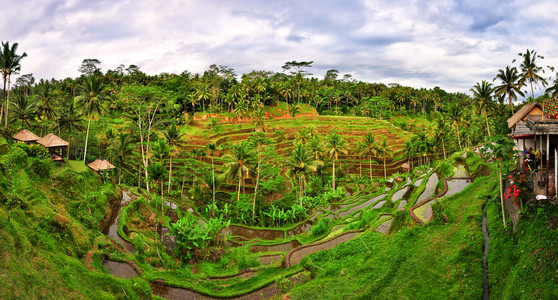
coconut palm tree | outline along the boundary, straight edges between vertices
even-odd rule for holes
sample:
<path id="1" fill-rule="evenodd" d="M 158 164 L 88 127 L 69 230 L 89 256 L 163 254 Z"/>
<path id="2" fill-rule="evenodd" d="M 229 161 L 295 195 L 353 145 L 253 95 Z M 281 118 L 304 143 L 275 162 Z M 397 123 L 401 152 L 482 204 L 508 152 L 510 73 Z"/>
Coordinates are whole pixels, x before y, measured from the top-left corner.
<path id="1" fill-rule="evenodd" d="M 387 140 L 386 138 L 382 138 L 379 142 L 375 144 L 376 151 L 381 158 L 382 156 L 383 161 L 384 171 L 384 178 L 387 178 L 386 161 L 387 158 L 391 158 L 393 156 L 393 152 L 392 148 L 389 144 L 388 146 Z"/>
<path id="2" fill-rule="evenodd" d="M 265 132 L 265 123 L 264 118 L 266 114 L 265 113 L 261 107 L 258 107 L 257 109 L 253 111 L 252 115 L 252 119 L 251 121 L 257 131 L 260 131 Z"/>
<path id="3" fill-rule="evenodd" d="M 133 154 L 132 141 L 128 137 L 128 133 L 120 132 L 117 140 L 113 140 L 111 144 L 109 149 L 113 156 L 116 164 L 119 166 L 119 177 L 118 184 L 122 183 L 121 182 L 122 176 L 122 169 L 128 166 L 127 161 L 128 157 Z"/>
<path id="4" fill-rule="evenodd" d="M 172 175 L 172 159 L 174 155 L 172 150 L 175 150 L 175 154 L 178 154 L 178 148 L 185 146 L 186 143 L 184 139 L 185 135 L 183 132 L 182 134 L 176 125 L 174 126 L 170 126 L 164 133 L 166 141 L 170 148 L 169 158 L 170 160 L 169 172 L 168 191 L 166 192 L 170 193 L 171 189 Z"/>
<path id="5" fill-rule="evenodd" d="M 13 109 L 13 113 L 10 119 L 12 122 L 17 121 L 21 121 L 21 128 L 23 129 L 25 124 L 30 127 L 30 122 L 33 121 L 36 115 L 36 108 L 37 110 L 36 104 L 32 101 L 30 101 L 29 97 L 25 97 L 21 92 L 16 95 L 16 101 L 11 103 L 12 109 Z"/>
<path id="6" fill-rule="evenodd" d="M 210 158 L 211 156 L 212 172 L 212 198 L 213 202 L 212 211 L 211 213 L 213 214 L 213 208 L 215 204 L 215 188 L 216 190 L 215 181 L 215 171 L 213 154 L 217 149 L 217 145 L 214 143 L 209 143 L 206 147 L 209 152 Z"/>
<path id="7" fill-rule="evenodd" d="M 306 189 L 305 179 L 305 175 L 308 171 L 315 172 L 318 170 L 318 167 L 323 165 L 322 161 L 314 159 L 312 155 L 305 145 L 301 143 L 297 143 L 291 154 L 288 164 L 289 168 L 296 174 L 298 178 L 299 193 L 299 205 L 303 206 L 302 205 L 302 196 Z"/>
<path id="8" fill-rule="evenodd" d="M 71 146 L 72 144 L 71 140 L 72 136 L 72 129 L 79 130 L 77 131 L 82 131 L 86 128 L 83 124 L 85 121 L 82 116 L 76 108 L 75 110 L 74 101 L 69 101 L 67 108 L 64 110 L 58 119 L 59 127 L 60 125 L 61 130 L 68 130 L 68 141 Z M 67 158 L 69 160 L 70 147 L 68 147 Z"/>
<path id="9" fill-rule="evenodd" d="M 56 117 L 56 112 L 55 108 L 56 102 L 53 91 L 53 87 L 49 83 L 41 84 L 40 91 L 38 97 L 39 105 L 38 103 L 37 114 L 42 119 L 41 126 L 41 136 L 43 135 L 44 123 L 46 119 L 50 120 Z M 58 134 L 60 134 L 60 125 L 58 129 L 59 130 Z"/>
<path id="10" fill-rule="evenodd" d="M 376 156 L 378 154 L 375 145 L 375 137 L 372 133 L 368 133 L 363 139 L 364 150 L 364 154 L 368 156 L 369 160 L 369 171 L 370 179 L 372 182 L 372 156 Z"/>
<path id="11" fill-rule="evenodd" d="M 511 159 L 513 151 L 512 150 L 514 143 L 506 136 L 496 136 L 494 142 L 488 144 L 488 147 L 491 148 L 493 156 L 495 157 L 498 163 L 499 173 L 499 186 L 500 190 L 501 206 L 503 217 L 503 222 L 505 228 L 506 226 L 506 219 L 504 207 L 504 197 L 502 183 L 502 165 L 503 161 Z"/>
<path id="12" fill-rule="evenodd" d="M 76 97 L 77 105 L 81 107 L 81 111 L 88 117 L 88 121 L 85 144 L 83 162 L 85 162 L 87 156 L 87 152 L 88 140 L 91 122 L 93 115 L 100 115 L 105 112 L 104 105 L 108 98 L 104 94 L 104 87 L 101 82 L 94 76 L 87 76 L 79 87 L 81 93 L 82 94 Z"/>
<path id="13" fill-rule="evenodd" d="M 160 184 L 161 200 L 161 222 L 163 218 L 164 201 L 163 194 L 164 188 L 163 190 L 164 175 L 166 171 L 165 170 L 164 166 L 160 163 L 155 163 L 157 164 L 152 164 L 148 166 L 149 172 L 149 178 L 155 182 Z M 158 233 L 158 226 L 156 226 L 156 246 L 157 252 L 161 260 L 161 258 L 159 253 L 158 242 L 159 238 Z M 155 208 L 156 213 L 157 215 L 157 204 Z M 159 225 L 159 221 L 155 222 Z M 162 226 L 162 221 L 161 224 Z"/>
<path id="14" fill-rule="evenodd" d="M 558 96 L 558 74 L 557 72 L 556 77 L 553 82 L 552 86 L 550 86 L 546 89 L 546 93 L 549 93 L 552 99 L 556 99 Z"/>
<path id="15" fill-rule="evenodd" d="M 249 149 L 247 144 L 243 143 L 238 143 L 233 146 L 233 154 L 228 154 L 223 157 L 224 162 L 223 166 L 225 177 L 231 179 L 238 178 L 238 185 L 237 202 L 240 198 L 241 185 L 245 178 L 249 178 L 251 169 L 254 164 L 254 153 Z"/>
<path id="16" fill-rule="evenodd" d="M 335 132 L 334 132 L 328 136 L 326 140 L 326 149 L 325 154 L 329 156 L 329 158 L 333 160 L 332 179 L 332 187 L 334 191 L 336 189 L 335 176 L 335 164 L 340 154 L 346 154 L 349 152 L 346 148 L 347 143 L 344 139 Z"/>
<path id="17" fill-rule="evenodd" d="M 20 71 L 21 67 L 21 60 L 28 55 L 25 52 L 19 56 L 17 53 L 18 43 L 14 43 L 10 48 L 9 42 L 2 42 L 2 48 L 0 52 L 0 69 L 2 70 L 2 74 L 4 86 L 3 90 L 5 99 L 3 99 L 2 105 L 0 109 L 0 120 L 1 122 L 3 112 L 5 119 L 5 128 L 8 124 L 9 108 L 9 101 L 10 89 L 11 75 L 16 74 Z M 6 82 L 7 84 L 7 94 L 6 91 Z"/>
<path id="18" fill-rule="evenodd" d="M 441 139 L 442 143 L 443 151 L 444 155 L 444 159 L 446 159 L 446 153 L 445 142 L 444 138 L 447 130 L 448 130 L 448 125 L 444 117 L 440 114 L 439 113 L 435 121 L 435 132 L 434 130 L 436 137 Z"/>
<path id="19" fill-rule="evenodd" d="M 491 136 L 489 123 L 488 120 L 488 115 L 493 112 L 495 108 L 495 104 L 492 100 L 492 93 L 493 91 L 492 84 L 484 80 L 480 84 L 477 82 L 473 88 L 469 90 L 473 93 L 473 99 L 477 107 L 479 113 L 484 117 L 486 124 L 486 129 L 489 137 Z"/>
<path id="20" fill-rule="evenodd" d="M 543 68 L 537 65 L 538 61 L 545 58 L 542 55 L 538 55 L 536 51 L 527 49 L 525 53 L 519 53 L 518 55 L 522 57 L 523 60 L 520 65 L 521 71 L 521 78 L 519 86 L 521 87 L 525 82 L 525 81 L 529 81 L 531 89 L 533 101 L 535 99 L 534 92 L 533 83 L 541 82 L 544 88 L 547 83 L 545 79 L 538 74 L 540 71 L 544 72 Z"/>
<path id="21" fill-rule="evenodd" d="M 500 69 L 497 74 L 493 81 L 499 79 L 502 84 L 494 87 L 494 91 L 495 95 L 500 96 L 506 94 L 508 95 L 510 108 L 512 114 L 514 113 L 513 108 L 513 100 L 517 100 L 517 94 L 524 96 L 524 93 L 520 89 L 520 76 L 518 72 L 516 67 L 506 66 L 505 70 Z"/>
<path id="22" fill-rule="evenodd" d="M 460 150 L 462 150 L 460 135 L 459 130 L 459 126 L 462 121 L 463 111 L 463 109 L 458 103 L 454 102 L 450 102 L 448 106 L 447 116 L 449 120 L 451 125 L 454 126 L 457 134 Z"/>

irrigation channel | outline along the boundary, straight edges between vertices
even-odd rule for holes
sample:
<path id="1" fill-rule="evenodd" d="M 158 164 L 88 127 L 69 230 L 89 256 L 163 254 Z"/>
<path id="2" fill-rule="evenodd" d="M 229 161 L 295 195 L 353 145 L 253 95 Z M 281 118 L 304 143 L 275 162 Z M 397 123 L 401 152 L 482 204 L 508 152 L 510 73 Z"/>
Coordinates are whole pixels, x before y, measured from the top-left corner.
<path id="1" fill-rule="evenodd" d="M 434 196 L 439 179 L 438 174 L 429 170 L 413 180 L 409 177 L 405 182 L 392 181 L 386 189 L 381 189 L 383 193 L 373 196 L 360 195 L 349 197 L 344 202 L 331 204 L 316 209 L 314 214 L 307 220 L 288 230 L 266 229 L 253 228 L 240 225 L 232 225 L 228 228 L 229 232 L 234 238 L 230 240 L 227 246 L 232 247 L 243 245 L 249 245 L 249 252 L 260 254 L 259 259 L 262 264 L 277 268 L 294 266 L 300 263 L 303 258 L 318 251 L 326 250 L 353 239 L 367 229 L 347 231 L 344 229 L 349 223 L 359 219 L 363 211 L 381 209 L 387 201 L 392 203 L 393 210 L 404 210 L 412 204 L 409 200 L 414 191 L 424 186 L 423 190 L 417 198 L 415 206 L 409 208 L 409 214 L 422 224 L 431 220 L 432 216 L 431 204 L 435 201 L 440 201 L 442 196 L 450 196 L 460 192 L 468 186 L 471 182 L 467 172 L 462 166 L 457 166 L 454 173 L 462 178 L 443 178 L 444 190 L 439 194 Z M 122 208 L 128 204 L 137 197 L 128 190 L 123 190 L 121 202 L 114 204 L 109 226 L 102 232 L 124 246 L 127 252 L 133 253 L 135 250 L 132 244 L 118 235 L 118 228 Z M 163 280 L 154 280 L 150 284 L 154 295 L 169 299 L 216 299 L 189 289 L 166 285 Z M 335 225 L 325 237 L 310 244 L 303 245 L 295 238 L 300 235 L 307 234 L 311 229 L 316 219 L 325 217 L 336 221 Z M 104 265 L 111 275 L 122 278 L 130 278 L 136 276 L 140 276 L 143 272 L 131 261 L 122 262 L 107 260 Z M 263 299 L 280 295 L 284 289 L 273 282 L 258 289 L 230 299 Z M 391 213 L 381 213 L 377 219 L 376 225 L 372 230 L 384 234 L 388 234 L 391 224 Z M 241 271 L 237 274 L 228 276 L 208 278 L 205 280 L 224 280 L 238 277 L 244 279 L 250 278 L 258 275 L 259 270 L 246 269 Z M 287 277 L 291 286 L 302 280 L 303 272 L 298 272 Z M 483 233 L 485 233 L 485 260 L 488 240 L 485 230 L 485 217 L 483 213 Z M 176 209 L 176 205 L 167 205 L 172 209 Z M 483 262 L 483 268 L 486 276 L 487 270 Z M 417 213 L 421 218 L 416 218 Z M 277 265 L 282 262 L 282 266 Z"/>

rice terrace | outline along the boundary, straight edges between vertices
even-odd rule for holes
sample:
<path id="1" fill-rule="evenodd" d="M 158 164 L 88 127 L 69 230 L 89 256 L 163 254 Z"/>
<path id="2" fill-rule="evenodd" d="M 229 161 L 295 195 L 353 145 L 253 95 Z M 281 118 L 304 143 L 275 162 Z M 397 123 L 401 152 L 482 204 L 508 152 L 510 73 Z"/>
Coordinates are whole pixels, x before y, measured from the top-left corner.
<path id="1" fill-rule="evenodd" d="M 19 73 L 30 56 L 17 42 L 2 41 L 0 55 L 3 82 L 0 117 L 0 299 L 421 299 L 558 299 L 558 159 L 558 80 L 552 67 L 541 67 L 551 60 L 532 49 L 510 54 L 509 64 L 493 71 L 493 78 L 473 82 L 466 93 L 445 91 L 442 87 L 419 88 L 396 83 L 375 83 L 358 80 L 331 67 L 322 77 L 310 74 L 318 61 L 280 61 L 281 71 L 256 70 L 239 74 L 230 66 L 211 64 L 205 71 L 149 74 L 136 64 L 103 70 L 101 60 L 89 57 L 74 67 L 80 75 L 61 79 L 36 79 L 32 73 Z"/>

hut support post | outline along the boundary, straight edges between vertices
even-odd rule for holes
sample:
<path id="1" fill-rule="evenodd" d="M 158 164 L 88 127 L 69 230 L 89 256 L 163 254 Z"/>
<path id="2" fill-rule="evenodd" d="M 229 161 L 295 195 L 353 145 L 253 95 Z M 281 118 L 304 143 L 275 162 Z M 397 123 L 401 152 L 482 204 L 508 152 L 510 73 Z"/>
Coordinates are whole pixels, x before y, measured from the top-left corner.
<path id="1" fill-rule="evenodd" d="M 549 143 L 550 137 L 549 133 L 547 133 L 546 140 L 547 144 L 546 142 L 546 194 L 548 198 L 549 196 L 549 159 L 550 155 L 549 150 Z"/>
<path id="2" fill-rule="evenodd" d="M 521 170 L 524 171 L 525 159 L 525 150 L 526 152 L 525 143 L 525 138 L 522 140 L 523 142 L 522 155 L 523 159 L 521 167 Z"/>

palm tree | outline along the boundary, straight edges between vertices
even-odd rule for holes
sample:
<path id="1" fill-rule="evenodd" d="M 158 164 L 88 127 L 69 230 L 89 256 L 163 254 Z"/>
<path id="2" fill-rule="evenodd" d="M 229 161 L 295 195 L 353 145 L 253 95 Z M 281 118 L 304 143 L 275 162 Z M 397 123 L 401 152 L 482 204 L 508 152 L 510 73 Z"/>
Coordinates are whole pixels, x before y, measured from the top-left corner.
<path id="1" fill-rule="evenodd" d="M 504 207 L 504 197 L 502 183 L 502 162 L 511 158 L 513 153 L 512 148 L 514 144 L 508 137 L 504 136 L 496 136 L 494 142 L 488 144 L 488 147 L 491 148 L 492 152 L 498 163 L 499 173 L 499 181 L 501 204 L 503 220 L 504 227 L 506 227 L 506 219 Z"/>
<path id="2" fill-rule="evenodd" d="M 509 98 L 510 109 L 513 115 L 513 105 L 512 101 L 517 99 L 517 94 L 524 96 L 524 93 L 520 89 L 520 77 L 516 67 L 506 66 L 505 70 L 500 69 L 498 74 L 494 80 L 499 79 L 502 84 L 494 87 L 494 91 L 497 96 L 507 94 Z"/>
<path id="3" fill-rule="evenodd" d="M 384 178 L 387 178 L 386 162 L 386 158 L 391 158 L 393 154 L 393 151 L 390 145 L 387 144 L 387 140 L 386 138 L 382 138 L 379 143 L 376 143 L 376 152 L 383 158 L 384 172 Z"/>
<path id="4" fill-rule="evenodd" d="M 82 132 L 86 128 L 83 124 L 84 120 L 82 116 L 74 106 L 74 102 L 69 100 L 69 104 L 66 110 L 64 110 L 58 120 L 59 125 L 61 129 L 66 129 L 68 132 L 68 141 L 71 146 L 71 142 L 72 134 L 72 128 Z M 70 146 L 68 147 L 67 159 L 69 159 Z"/>
<path id="5" fill-rule="evenodd" d="M 119 167 L 119 177 L 118 184 L 122 183 L 121 182 L 122 176 L 122 169 L 127 166 L 126 160 L 133 152 L 131 141 L 128 137 L 128 133 L 120 132 L 116 141 L 112 141 L 109 149 L 113 156 L 114 156 L 115 162 Z"/>
<path id="6" fill-rule="evenodd" d="M 170 152 L 169 156 L 170 160 L 169 174 L 168 189 L 169 194 L 171 190 L 172 172 L 172 160 L 173 156 L 172 150 L 174 149 L 178 154 L 178 148 L 185 146 L 186 142 L 184 140 L 185 134 L 181 133 L 177 126 L 170 126 L 164 134 L 166 141 L 170 148 Z"/>
<path id="7" fill-rule="evenodd" d="M 169 145 L 165 140 L 161 139 L 158 140 L 158 141 L 153 144 L 152 153 L 153 153 L 153 157 L 156 158 L 159 163 L 163 164 L 165 159 L 168 158 L 171 150 Z"/>
<path id="8" fill-rule="evenodd" d="M 439 114 L 435 121 L 436 127 L 435 134 L 437 138 L 441 138 L 444 156 L 444 159 L 446 159 L 446 153 L 445 142 L 444 138 L 447 130 L 448 129 L 448 125 L 446 121 L 443 116 Z"/>
<path id="9" fill-rule="evenodd" d="M 447 116 L 450 120 L 450 124 L 455 127 L 458 139 L 460 150 L 462 150 L 461 141 L 459 131 L 459 125 L 462 121 L 463 111 L 463 109 L 458 103 L 454 102 L 450 102 L 449 106 L 448 104 L 448 109 Z"/>
<path id="10" fill-rule="evenodd" d="M 82 111 L 88 118 L 88 123 L 85 142 L 83 162 L 85 163 L 87 152 L 88 139 L 89 135 L 90 128 L 92 116 L 96 114 L 101 115 L 104 111 L 103 103 L 107 100 L 104 94 L 104 88 L 100 80 L 99 80 L 94 76 L 89 76 L 84 79 L 84 81 L 79 87 L 82 94 L 75 98 Z"/>
<path id="11" fill-rule="evenodd" d="M 213 202 L 212 211 L 211 213 L 213 214 L 213 208 L 215 204 L 215 188 L 216 190 L 215 183 L 215 171 L 213 154 L 217 149 L 217 147 L 215 143 L 209 143 L 206 147 L 209 152 L 210 158 L 211 156 L 212 172 L 212 198 Z"/>
<path id="12" fill-rule="evenodd" d="M 558 74 L 557 72 L 556 77 L 553 82 L 553 85 L 546 89 L 546 93 L 549 93 L 552 99 L 556 99 L 558 96 Z"/>
<path id="13" fill-rule="evenodd" d="M 346 148 L 346 141 L 340 136 L 335 132 L 334 132 L 328 136 L 326 142 L 326 153 L 330 159 L 333 159 L 332 182 L 332 187 L 334 191 L 336 189 L 335 176 L 335 163 L 339 156 L 339 154 L 347 154 L 348 152 Z"/>
<path id="14" fill-rule="evenodd" d="M 37 112 L 39 116 L 40 116 L 42 120 L 41 125 L 41 136 L 43 135 L 44 123 L 46 119 L 50 120 L 56 117 L 56 113 L 55 106 L 56 102 L 52 90 L 52 86 L 48 83 L 44 83 L 41 87 L 40 93 L 38 94 L 39 102 Z M 60 133 L 60 127 L 59 129 L 59 135 Z"/>
<path id="15" fill-rule="evenodd" d="M 19 56 L 17 53 L 18 43 L 14 43 L 10 48 L 9 42 L 2 42 L 2 48 L 0 52 L 0 68 L 2 71 L 4 86 L 3 90 L 5 99 L 3 99 L 2 106 L 0 109 L 0 120 L 1 122 L 3 112 L 5 117 L 5 128 L 8 124 L 9 108 L 9 100 L 11 76 L 13 74 L 17 74 L 21 68 L 21 60 L 28 55 L 25 52 Z M 6 92 L 6 83 L 8 84 L 7 93 Z"/>
<path id="16" fill-rule="evenodd" d="M 260 131 L 265 132 L 265 125 L 264 118 L 266 114 L 265 113 L 261 107 L 258 107 L 257 109 L 253 111 L 252 116 L 252 124 L 255 126 L 256 130 Z"/>
<path id="17" fill-rule="evenodd" d="M 533 83 L 541 82 L 544 88 L 547 83 L 545 79 L 538 74 L 541 70 L 544 73 L 543 67 L 537 66 L 537 61 L 545 57 L 538 55 L 536 51 L 527 49 L 525 53 L 521 53 L 517 54 L 522 57 L 523 59 L 520 65 L 522 73 L 520 75 L 521 79 L 519 84 L 520 88 L 527 79 L 530 83 L 533 101 L 535 99 L 534 92 Z"/>
<path id="18" fill-rule="evenodd" d="M 365 136 L 364 137 L 363 141 L 364 147 L 364 151 L 365 155 L 367 155 L 369 159 L 369 171 L 370 179 L 372 182 L 372 156 L 378 155 L 377 154 L 377 150 L 375 146 L 375 136 L 370 133 L 369 133 Z"/>
<path id="19" fill-rule="evenodd" d="M 296 174 L 298 178 L 299 194 L 299 203 L 302 207 L 302 195 L 305 190 L 305 173 L 309 171 L 316 172 L 319 166 L 323 165 L 322 161 L 313 159 L 312 154 L 306 148 L 304 144 L 298 142 L 295 146 L 288 162 L 288 165 L 292 171 Z"/>
<path id="20" fill-rule="evenodd" d="M 224 162 L 223 167 L 225 171 L 226 177 L 230 179 L 237 177 L 238 179 L 238 187 L 237 202 L 240 198 L 240 193 L 241 185 L 245 178 L 249 178 L 251 169 L 254 164 L 254 153 L 249 149 L 247 144 L 243 143 L 238 143 L 233 146 L 233 154 L 228 154 L 223 157 Z"/>
<path id="21" fill-rule="evenodd" d="M 486 129 L 489 137 L 491 136 L 489 123 L 488 120 L 488 114 L 492 112 L 495 108 L 495 104 L 492 100 L 492 94 L 493 90 L 492 88 L 492 84 L 487 82 L 488 81 L 483 80 L 479 85 L 478 81 L 473 88 L 469 90 L 473 93 L 473 98 L 476 103 L 478 110 L 485 119 L 486 125 Z"/>
<path id="22" fill-rule="evenodd" d="M 163 218 L 164 201 L 163 194 L 163 190 L 164 192 L 163 186 L 165 169 L 163 165 L 160 163 L 155 163 L 157 164 L 152 164 L 148 166 L 150 179 L 156 182 L 156 183 L 160 183 L 161 201 L 161 221 Z M 158 226 L 156 226 L 156 246 L 157 252 L 161 260 L 161 258 L 159 253 L 158 242 L 159 239 L 158 234 Z M 155 209 L 157 215 L 157 205 Z M 159 224 L 159 220 L 155 223 Z M 162 226 L 162 221 L 161 224 Z"/>
<path id="23" fill-rule="evenodd" d="M 10 117 L 11 121 L 21 121 L 21 127 L 23 130 L 25 124 L 30 127 L 30 122 L 35 118 L 36 112 L 36 104 L 22 94 L 16 94 L 16 101 L 11 103 L 13 110 L 14 114 Z"/>
<path id="24" fill-rule="evenodd" d="M 196 92 L 195 93 L 196 98 L 197 96 L 197 100 L 201 102 L 202 104 L 203 112 L 205 112 L 205 102 L 211 98 L 211 94 L 209 89 L 209 85 L 204 83 L 203 83 L 201 84 L 200 84 Z"/>

